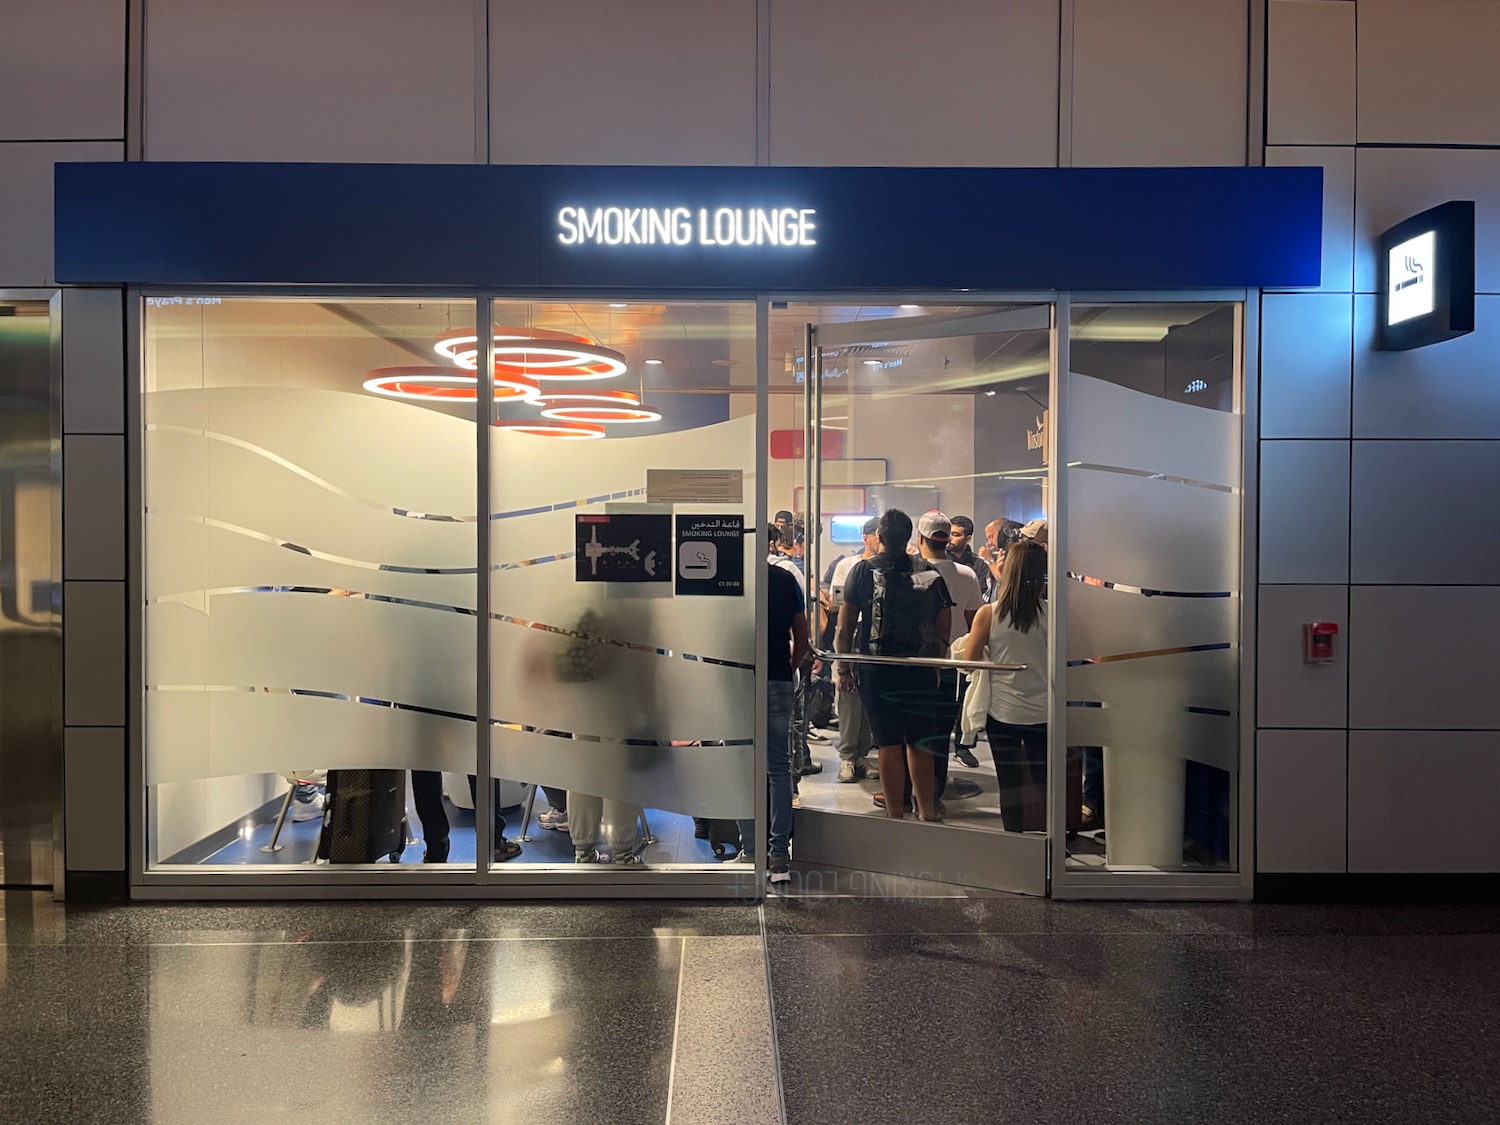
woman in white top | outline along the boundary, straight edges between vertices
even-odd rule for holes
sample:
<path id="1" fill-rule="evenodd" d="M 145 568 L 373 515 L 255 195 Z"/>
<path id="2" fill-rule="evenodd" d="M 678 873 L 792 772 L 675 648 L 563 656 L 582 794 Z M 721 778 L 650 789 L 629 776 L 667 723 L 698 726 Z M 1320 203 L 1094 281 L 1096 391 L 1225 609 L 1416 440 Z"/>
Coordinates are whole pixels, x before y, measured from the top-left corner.
<path id="1" fill-rule="evenodd" d="M 1021 539 L 1007 551 L 992 604 L 983 606 L 974 618 L 964 659 L 1025 665 L 1023 672 L 990 671 L 991 694 L 988 709 L 987 736 L 999 780 L 1002 821 L 1006 831 L 1022 831 L 1024 778 L 1029 773 L 1041 794 L 1046 797 L 1047 701 L 1046 550 L 1040 544 Z"/>

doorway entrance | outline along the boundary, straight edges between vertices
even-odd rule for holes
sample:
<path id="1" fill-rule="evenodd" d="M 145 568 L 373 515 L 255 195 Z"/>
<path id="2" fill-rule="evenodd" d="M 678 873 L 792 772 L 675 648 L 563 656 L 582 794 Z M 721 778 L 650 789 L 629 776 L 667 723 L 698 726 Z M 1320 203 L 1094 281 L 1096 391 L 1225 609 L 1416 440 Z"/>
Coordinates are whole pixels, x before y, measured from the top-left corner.
<path id="1" fill-rule="evenodd" d="M 991 600 L 1007 545 L 1028 537 L 1047 549 L 1048 635 L 1044 687 L 1048 740 L 1044 770 L 995 759 L 985 733 L 971 749 L 958 734 L 937 760 L 943 824 L 888 820 L 873 802 L 885 782 L 841 767 L 851 756 L 867 760 L 843 715 L 820 752 L 825 769 L 801 779 L 798 854 L 833 864 L 1029 894 L 1151 894 L 1176 885 L 1238 895 L 1243 791 L 1239 785 L 1242 456 L 1241 306 L 1231 302 L 1077 302 L 961 308 L 802 306 L 797 347 L 804 460 L 796 498 L 806 497 L 809 597 L 822 600 L 822 669 L 834 664 L 829 624 L 839 611 L 834 560 L 864 550 L 862 526 L 890 507 L 905 511 L 915 526 L 924 512 L 940 512 L 973 539 L 947 553 L 965 558 Z M 840 707 L 858 717 L 858 697 L 834 693 Z M 981 661 L 965 674 L 1004 671 Z M 932 551 L 914 534 L 910 550 Z"/>

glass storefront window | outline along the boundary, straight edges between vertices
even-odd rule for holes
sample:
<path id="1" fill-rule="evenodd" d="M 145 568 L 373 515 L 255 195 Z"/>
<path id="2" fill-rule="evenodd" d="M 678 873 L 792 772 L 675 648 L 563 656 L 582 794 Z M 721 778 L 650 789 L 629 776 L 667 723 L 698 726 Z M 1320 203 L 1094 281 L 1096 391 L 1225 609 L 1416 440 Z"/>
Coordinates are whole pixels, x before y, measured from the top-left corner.
<path id="1" fill-rule="evenodd" d="M 830 651 L 842 593 L 834 563 L 865 553 L 864 523 L 888 509 L 943 513 L 969 543 L 933 558 L 970 568 L 980 595 L 955 607 L 950 646 L 993 601 L 1006 551 L 1023 538 L 1048 559 L 1045 526 L 1063 520 L 1045 613 L 1066 627 L 1057 653 L 1051 624 L 1027 657 L 1047 719 L 1028 744 L 996 746 L 990 706 L 967 738 L 931 732 L 943 826 L 872 849 L 887 785 L 858 699 L 828 688 L 831 661 L 809 667 L 791 737 L 799 791 L 799 859 L 1046 894 L 1049 799 L 1064 808 L 1065 878 L 1097 871 L 1236 871 L 1238 863 L 1242 307 L 1234 303 L 1074 305 L 1068 326 L 1071 371 L 1053 372 L 1051 306 L 769 303 L 765 511 L 757 505 L 757 311 L 754 301 L 561 301 L 146 296 L 143 309 L 144 727 L 148 869 L 277 873 L 369 867 L 373 880 L 422 865 L 500 884 L 546 870 L 553 882 L 624 867 L 674 870 L 685 884 L 724 861 L 711 828 L 756 815 L 756 596 L 772 553 L 791 565 L 812 595 L 813 645 Z M 936 686 L 956 721 L 965 678 L 945 669 Z M 362 815 L 356 830 L 325 814 L 340 792 Z M 765 527 L 785 510 L 792 531 L 772 550 Z M 816 460 L 805 447 L 809 410 L 820 435 Z M 1053 414 L 1052 379 L 1066 380 L 1061 418 Z"/>
<path id="2" fill-rule="evenodd" d="M 495 302 L 496 379 L 514 376 L 529 358 L 540 386 L 532 397 L 498 397 L 490 469 L 492 766 L 498 776 L 536 783 L 530 803 L 496 820 L 496 859 L 508 863 L 700 868 L 717 862 L 705 825 L 754 819 L 755 596 L 760 577 L 755 536 L 755 303 Z M 717 479 L 672 484 L 680 500 L 651 495 L 647 484 L 679 470 Z"/>
<path id="3" fill-rule="evenodd" d="M 1082 764 L 1081 834 L 1069 845 L 1069 867 L 1119 870 L 1232 870 L 1237 866 L 1242 482 L 1239 305 L 1151 303 L 1073 307 L 1066 415 L 1067 735 L 1070 756 Z"/>
<path id="4" fill-rule="evenodd" d="M 475 764 L 475 453 L 472 386 L 454 382 L 432 345 L 446 329 L 474 321 L 474 302 L 164 297 L 146 299 L 143 440 L 145 519 L 145 765 L 150 863 L 276 867 L 303 871 L 320 858 L 342 863 L 442 860 L 472 868 L 475 857 L 466 779 Z M 359 824 L 322 823 L 328 785 L 339 786 Z"/>

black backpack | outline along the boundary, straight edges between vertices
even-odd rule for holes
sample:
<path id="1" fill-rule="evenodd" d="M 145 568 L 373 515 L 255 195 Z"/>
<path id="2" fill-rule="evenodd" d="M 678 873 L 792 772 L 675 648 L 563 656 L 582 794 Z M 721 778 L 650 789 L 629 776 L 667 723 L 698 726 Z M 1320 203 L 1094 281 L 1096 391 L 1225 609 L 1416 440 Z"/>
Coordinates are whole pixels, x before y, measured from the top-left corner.
<path id="1" fill-rule="evenodd" d="M 941 577 L 935 568 L 907 571 L 884 566 L 872 566 L 873 589 L 869 635 L 869 649 L 872 655 L 902 657 L 942 657 L 945 647 L 938 629 L 939 603 L 937 585 Z"/>

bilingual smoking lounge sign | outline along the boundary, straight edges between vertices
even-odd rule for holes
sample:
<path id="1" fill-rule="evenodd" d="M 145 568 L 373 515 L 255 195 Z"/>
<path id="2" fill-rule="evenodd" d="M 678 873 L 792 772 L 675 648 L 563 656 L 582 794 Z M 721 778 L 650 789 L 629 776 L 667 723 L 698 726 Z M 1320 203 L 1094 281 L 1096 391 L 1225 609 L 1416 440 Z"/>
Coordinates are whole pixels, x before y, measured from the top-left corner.
<path id="1" fill-rule="evenodd" d="M 680 595 L 719 596 L 744 596 L 744 519 L 741 514 L 727 515 L 676 515 L 676 565 L 675 594 Z"/>

